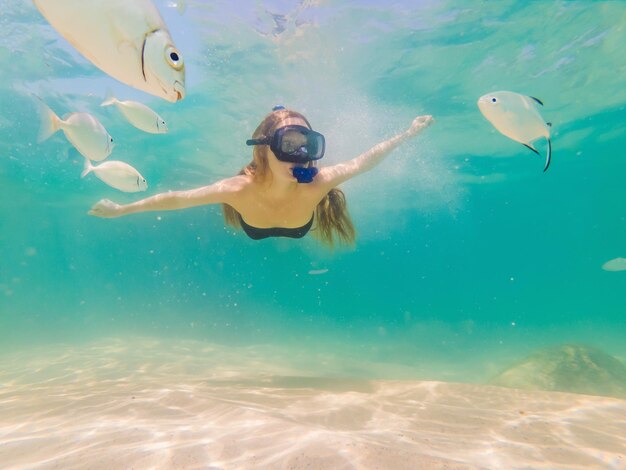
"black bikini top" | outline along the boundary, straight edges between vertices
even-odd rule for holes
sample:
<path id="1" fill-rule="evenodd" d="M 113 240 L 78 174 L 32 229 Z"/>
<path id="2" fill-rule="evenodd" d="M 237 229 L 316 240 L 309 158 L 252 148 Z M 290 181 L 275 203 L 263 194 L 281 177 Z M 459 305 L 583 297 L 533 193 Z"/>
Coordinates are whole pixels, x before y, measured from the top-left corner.
<path id="1" fill-rule="evenodd" d="M 245 222 L 239 213 L 239 219 L 243 230 L 251 239 L 258 240 L 270 237 L 278 237 L 301 238 L 305 236 L 312 226 L 314 217 L 312 216 L 310 220 L 304 226 L 295 228 L 274 227 L 270 228 L 260 228 L 249 225 Z"/>

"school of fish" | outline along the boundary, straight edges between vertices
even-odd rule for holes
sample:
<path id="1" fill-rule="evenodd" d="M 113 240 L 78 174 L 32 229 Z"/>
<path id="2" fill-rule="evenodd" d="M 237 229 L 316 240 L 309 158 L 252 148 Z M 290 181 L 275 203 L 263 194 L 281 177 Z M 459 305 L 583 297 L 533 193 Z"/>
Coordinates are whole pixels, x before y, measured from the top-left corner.
<path id="1" fill-rule="evenodd" d="M 106 0 L 32 0 L 49 24 L 81 54 L 108 75 L 128 85 L 171 102 L 176 102 L 185 98 L 185 69 L 182 55 L 176 47 L 160 14 L 150 0 Z M 91 162 L 103 162 L 114 149 L 113 139 L 94 115 L 82 112 L 68 113 L 62 120 L 39 98 L 38 103 L 41 118 L 40 143 L 61 129 L 67 139 L 85 159 L 85 166 L 81 176 L 91 173 L 113 188 L 127 192 L 146 191 L 147 181 L 135 168 L 121 161 L 107 161 L 94 166 Z M 550 167 L 552 150 L 550 131 L 551 124 L 544 121 L 538 107 L 544 104 L 537 98 L 509 91 L 494 91 L 481 96 L 477 103 L 480 112 L 500 133 L 539 154 L 533 143 L 541 138 L 546 138 L 547 146 L 544 172 Z M 140 102 L 119 100 L 110 93 L 100 106 L 114 106 L 131 125 L 147 133 L 160 134 L 168 132 L 167 124 L 156 112 Z M 182 14 L 185 9 L 185 2 L 169 3 Z"/>
<path id="2" fill-rule="evenodd" d="M 110 76 L 130 86 L 172 102 L 182 100 L 185 95 L 185 70 L 182 56 L 174 44 L 169 32 L 158 11 L 150 0 L 109 0 L 105 2 L 94 0 L 32 0 L 39 11 L 61 36 L 65 38 L 77 51 Z M 97 118 L 90 113 L 72 112 L 61 118 L 37 97 L 41 123 L 38 141 L 42 142 L 60 130 L 77 151 L 86 159 L 81 178 L 92 173 L 112 188 L 126 192 L 146 191 L 147 187 L 146 179 L 133 166 L 121 161 L 104 161 L 114 151 L 113 139 Z M 131 125 L 147 133 L 162 134 L 169 132 L 165 120 L 145 104 L 134 101 L 121 101 L 110 93 L 100 106 L 114 106 Z M 177 8 L 184 8 L 183 2 Z M 101 162 L 97 166 L 91 162 Z"/>

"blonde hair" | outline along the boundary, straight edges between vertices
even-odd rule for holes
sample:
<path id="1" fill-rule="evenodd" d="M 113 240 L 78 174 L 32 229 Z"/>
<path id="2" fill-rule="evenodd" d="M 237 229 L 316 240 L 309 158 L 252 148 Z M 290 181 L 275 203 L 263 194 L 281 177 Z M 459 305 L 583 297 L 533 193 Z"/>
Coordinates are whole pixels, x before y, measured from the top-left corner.
<path id="1" fill-rule="evenodd" d="M 355 230 L 347 209 L 346 199 L 342 190 L 333 187 L 318 204 L 315 210 L 315 226 L 312 231 L 313 236 L 333 247 L 336 238 L 342 243 L 350 245 L 354 244 L 355 236 Z M 279 123 L 287 118 L 298 118 L 304 120 L 309 128 L 312 128 L 307 119 L 300 113 L 282 108 L 273 111 L 264 118 L 253 134 L 252 139 L 261 139 L 272 135 Z M 238 173 L 242 175 L 248 175 L 259 181 L 263 181 L 271 174 L 267 158 L 267 146 L 254 145 L 253 150 L 253 160 Z M 222 204 L 224 219 L 227 224 L 236 228 L 241 228 L 240 217 L 236 210 L 228 204 Z"/>

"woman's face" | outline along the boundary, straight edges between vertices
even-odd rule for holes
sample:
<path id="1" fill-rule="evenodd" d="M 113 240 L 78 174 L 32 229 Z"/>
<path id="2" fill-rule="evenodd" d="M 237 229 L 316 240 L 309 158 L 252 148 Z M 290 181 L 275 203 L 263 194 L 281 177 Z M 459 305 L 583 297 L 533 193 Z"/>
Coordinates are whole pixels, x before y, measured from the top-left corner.
<path id="1" fill-rule="evenodd" d="M 303 167 L 307 164 L 280 161 L 269 148 L 269 145 L 267 148 L 269 167 L 274 177 L 286 181 L 295 182 L 298 180 L 293 176 L 292 169 L 295 167 Z M 283 135 L 283 142 L 284 142 L 296 149 L 306 143 L 306 138 L 300 133 L 294 132 Z M 289 117 L 280 121 L 275 128 L 276 129 L 291 125 L 296 125 L 308 127 L 307 123 L 302 119 L 293 117 Z"/>

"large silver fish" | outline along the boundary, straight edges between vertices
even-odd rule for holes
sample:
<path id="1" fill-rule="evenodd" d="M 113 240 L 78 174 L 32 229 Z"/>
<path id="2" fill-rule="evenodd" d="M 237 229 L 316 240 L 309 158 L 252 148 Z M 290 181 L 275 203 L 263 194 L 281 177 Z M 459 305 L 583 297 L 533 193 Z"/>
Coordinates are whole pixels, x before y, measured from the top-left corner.
<path id="1" fill-rule="evenodd" d="M 163 20 L 155 6 L 148 0 L 33 0 L 36 6 L 49 23 L 78 51 L 100 69 L 114 78 L 133 87 L 173 102 L 183 99 L 185 95 L 185 70 L 182 56 L 176 47 Z"/>
<path id="2" fill-rule="evenodd" d="M 502 134 L 526 146 L 534 152 L 539 153 L 531 143 L 544 136 L 547 140 L 548 146 L 544 172 L 548 169 L 551 161 L 551 153 L 550 124 L 545 122 L 538 110 L 538 105 L 544 104 L 536 98 L 508 91 L 490 92 L 478 99 L 478 107 L 486 119 Z"/>

